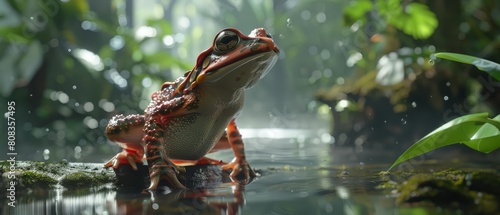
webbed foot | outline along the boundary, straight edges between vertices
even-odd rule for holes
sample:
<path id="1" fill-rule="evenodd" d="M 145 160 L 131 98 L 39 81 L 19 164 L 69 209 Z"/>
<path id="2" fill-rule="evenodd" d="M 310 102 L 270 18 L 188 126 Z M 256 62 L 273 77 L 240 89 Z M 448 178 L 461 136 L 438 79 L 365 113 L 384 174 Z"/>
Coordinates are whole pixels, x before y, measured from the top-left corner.
<path id="1" fill-rule="evenodd" d="M 229 176 L 233 181 L 238 182 L 242 182 L 245 184 L 250 182 L 251 178 L 252 178 L 256 177 L 256 173 L 254 171 L 250 166 L 246 160 L 245 158 L 241 158 L 235 157 L 231 162 L 227 164 L 222 166 L 222 169 L 225 170 L 232 169 L 232 171 Z M 242 171 L 244 176 L 244 181 L 241 181 L 237 179 L 237 175 L 241 173 Z"/>
<path id="2" fill-rule="evenodd" d="M 155 164 L 152 165 L 150 169 L 150 177 L 151 183 L 148 189 L 146 190 L 156 190 L 161 179 L 168 181 L 173 189 L 187 189 L 184 185 L 180 183 L 176 175 L 180 173 L 178 172 L 184 172 L 186 171 L 184 167 L 180 167 L 167 160 L 166 162 L 159 162 Z"/>
<path id="3" fill-rule="evenodd" d="M 134 170 L 138 170 L 136 163 L 142 163 L 142 156 L 140 156 L 137 152 L 133 151 L 128 151 L 124 149 L 124 150 L 116 155 L 107 162 L 104 165 L 105 168 L 112 167 L 116 170 L 120 164 L 127 164 L 131 165 Z"/>

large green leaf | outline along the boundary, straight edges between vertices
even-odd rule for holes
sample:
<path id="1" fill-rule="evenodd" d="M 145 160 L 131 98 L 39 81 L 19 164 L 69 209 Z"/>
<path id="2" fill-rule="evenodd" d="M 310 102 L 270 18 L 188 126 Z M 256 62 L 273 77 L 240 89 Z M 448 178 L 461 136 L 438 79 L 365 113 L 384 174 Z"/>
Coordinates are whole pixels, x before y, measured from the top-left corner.
<path id="1" fill-rule="evenodd" d="M 350 1 L 348 5 L 346 5 L 343 11 L 343 15 L 344 23 L 345 25 L 349 26 L 360 20 L 364 22 L 366 22 L 366 13 L 373 9 L 373 3 L 369 0 L 356 0 L 354 1 Z"/>
<path id="2" fill-rule="evenodd" d="M 413 2 L 408 4 L 403 8 L 398 7 L 394 4 L 388 6 L 389 9 L 394 8 L 385 12 L 389 22 L 397 28 L 402 30 L 406 34 L 410 35 L 416 39 L 425 39 L 431 36 L 434 32 L 438 25 L 438 21 L 434 13 L 425 5 L 420 3 Z M 386 1 L 389 3 L 390 1 Z"/>
<path id="3" fill-rule="evenodd" d="M 461 54 L 445 52 L 439 52 L 441 53 L 436 53 L 435 56 L 441 58 L 450 60 L 476 66 L 478 69 L 488 73 L 490 75 L 495 78 L 495 79 L 500 81 L 500 64 L 484 59 L 472 56 Z"/>
<path id="4" fill-rule="evenodd" d="M 470 114 L 454 119 L 438 128 L 427 135 L 414 144 L 401 155 L 391 166 L 389 170 L 395 166 L 405 161 L 435 149 L 445 146 L 458 143 L 462 143 L 473 149 L 484 153 L 488 153 L 500 147 L 500 115 L 499 115 L 492 119 L 488 118 L 488 113 L 480 113 L 476 114 Z"/>

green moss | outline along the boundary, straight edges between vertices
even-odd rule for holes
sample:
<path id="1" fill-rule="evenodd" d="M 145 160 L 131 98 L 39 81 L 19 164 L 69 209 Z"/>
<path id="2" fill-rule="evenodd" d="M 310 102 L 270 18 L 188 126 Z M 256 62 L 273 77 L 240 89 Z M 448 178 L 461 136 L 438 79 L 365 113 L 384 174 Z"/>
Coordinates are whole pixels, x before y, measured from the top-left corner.
<path id="1" fill-rule="evenodd" d="M 15 166 L 16 184 L 17 182 L 16 189 L 23 190 L 27 188 L 46 188 L 57 184 L 59 178 L 63 178 L 62 185 L 70 189 L 85 187 L 97 186 L 117 180 L 113 172 L 107 171 L 103 168 L 102 164 L 87 164 L 79 163 L 57 162 L 17 161 Z M 5 161 L 0 161 L 0 172 L 9 172 L 11 167 L 9 162 Z M 8 174 L 2 174 L 5 176 L 0 178 L 4 183 L 0 182 L 0 189 L 5 189 L 6 187 L 12 180 L 6 176 Z"/>
<path id="2" fill-rule="evenodd" d="M 114 175 L 106 174 L 103 172 L 99 173 L 95 173 L 93 177 L 95 177 L 96 181 L 100 184 L 103 184 L 113 182 L 116 180 L 116 176 Z"/>
<path id="3" fill-rule="evenodd" d="M 415 174 L 410 177 L 396 186 L 399 194 L 395 202 L 401 204 L 408 203 L 412 204 L 417 203 L 430 203 L 436 206 L 458 210 L 471 214 L 488 214 L 500 209 L 499 200 L 500 202 L 500 176 L 494 171 L 473 171 L 449 169 L 431 174 Z M 385 183 L 380 184 L 378 188 L 394 189 L 394 186 L 390 186 L 393 182 L 389 180 Z"/>
<path id="4" fill-rule="evenodd" d="M 24 171 L 16 176 L 16 177 L 18 184 L 18 189 L 33 188 L 31 189 L 40 188 L 44 188 L 51 187 L 57 184 L 57 180 L 45 174 L 33 171 Z"/>
<path id="5" fill-rule="evenodd" d="M 89 174 L 81 172 L 75 172 L 77 173 L 72 173 L 64 176 L 61 181 L 61 185 L 69 189 L 84 188 L 95 186 L 97 183 L 96 179 L 89 175 Z"/>
<path id="6" fill-rule="evenodd" d="M 10 165 L 5 159 L 4 161 L 0 161 L 0 173 L 8 172 L 10 167 Z"/>
<path id="7" fill-rule="evenodd" d="M 74 172 L 76 173 L 71 173 L 64 176 L 61 180 L 61 185 L 69 189 L 88 188 L 100 185 L 111 182 L 115 179 L 105 174 L 94 173 L 84 172 Z"/>
<path id="8" fill-rule="evenodd" d="M 399 203 L 406 202 L 410 203 L 414 202 L 429 201 L 439 205 L 462 206 L 468 206 L 474 203 L 474 198 L 469 195 L 468 191 L 461 186 L 456 186 L 452 181 L 433 178 L 433 176 L 429 174 L 418 174 L 409 178 L 407 182 L 402 185 L 400 189 L 400 194 L 396 201 Z"/>

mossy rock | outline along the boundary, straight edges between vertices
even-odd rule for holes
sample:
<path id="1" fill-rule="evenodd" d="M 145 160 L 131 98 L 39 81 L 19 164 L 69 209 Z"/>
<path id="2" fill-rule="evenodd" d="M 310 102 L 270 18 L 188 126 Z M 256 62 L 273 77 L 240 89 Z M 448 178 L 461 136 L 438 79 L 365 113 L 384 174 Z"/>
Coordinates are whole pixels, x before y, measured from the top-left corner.
<path id="1" fill-rule="evenodd" d="M 66 175 L 61 178 L 60 183 L 60 184 L 66 188 L 71 189 L 86 188 L 93 187 L 108 183 L 114 181 L 110 178 L 104 175 L 96 173 L 80 172 L 74 172 L 76 173 L 71 173 Z"/>
<path id="2" fill-rule="evenodd" d="M 48 187 L 52 187 L 56 185 L 58 181 L 55 179 L 46 174 L 38 172 L 32 171 L 24 171 L 17 174 L 16 175 L 16 188 L 19 189 L 24 189 L 28 188 L 33 189 L 42 188 L 44 189 Z"/>
<path id="3" fill-rule="evenodd" d="M 67 189 L 89 188 L 98 186 L 117 181 L 115 175 L 112 171 L 104 169 L 103 164 L 81 163 L 55 162 L 18 161 L 16 163 L 14 172 L 11 172 L 11 166 L 9 162 L 3 161 L 0 164 L 0 171 L 2 174 L 2 183 L 0 183 L 0 189 L 6 189 L 13 180 L 16 184 L 16 190 L 23 192 L 32 189 L 53 187 L 59 183 Z M 16 177 L 15 179 L 11 178 L 13 173 Z"/>
<path id="4" fill-rule="evenodd" d="M 447 169 L 442 171 L 436 172 L 431 174 L 427 173 L 420 173 L 412 175 L 405 181 L 400 182 L 395 186 L 384 186 L 388 183 L 383 183 L 378 187 L 392 189 L 395 187 L 398 194 L 396 202 L 403 205 L 407 204 L 411 205 L 420 204 L 431 204 L 435 206 L 462 211 L 466 214 L 498 214 L 497 211 L 500 211 L 500 176 L 495 170 L 491 171 L 484 171 Z"/>

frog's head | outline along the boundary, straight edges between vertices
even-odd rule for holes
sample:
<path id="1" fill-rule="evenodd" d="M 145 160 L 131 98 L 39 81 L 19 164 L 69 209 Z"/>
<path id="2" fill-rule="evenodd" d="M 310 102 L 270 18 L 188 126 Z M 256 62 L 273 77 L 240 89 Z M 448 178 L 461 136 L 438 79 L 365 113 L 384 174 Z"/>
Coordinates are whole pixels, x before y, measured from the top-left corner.
<path id="1" fill-rule="evenodd" d="M 226 89 L 245 89 L 253 86 L 260 79 L 265 76 L 277 60 L 279 51 L 271 36 L 262 28 L 255 29 L 247 36 L 236 29 L 232 28 L 228 28 L 220 31 L 216 36 L 211 47 L 201 53 L 198 57 L 195 67 L 191 71 L 186 74 L 186 84 L 190 89 L 194 88 L 198 85 L 216 87 L 220 87 Z"/>

